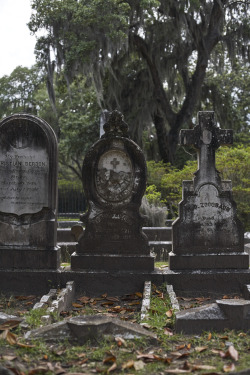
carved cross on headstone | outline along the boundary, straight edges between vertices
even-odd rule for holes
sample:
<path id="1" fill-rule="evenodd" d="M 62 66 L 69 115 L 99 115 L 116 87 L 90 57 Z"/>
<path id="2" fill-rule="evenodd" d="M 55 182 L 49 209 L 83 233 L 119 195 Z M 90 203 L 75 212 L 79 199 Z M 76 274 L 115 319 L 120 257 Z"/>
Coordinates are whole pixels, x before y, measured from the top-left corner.
<path id="1" fill-rule="evenodd" d="M 213 183 L 219 186 L 221 181 L 219 174 L 215 166 L 215 150 L 221 145 L 228 145 L 233 143 L 233 130 L 223 130 L 216 126 L 214 118 L 214 112 L 198 112 L 198 125 L 192 130 L 181 130 L 180 135 L 180 144 L 184 146 L 187 145 L 193 145 L 198 151 L 198 169 L 195 174 L 194 183 L 194 187 L 196 188 L 205 183 Z"/>
<path id="2" fill-rule="evenodd" d="M 116 159 L 118 158 L 115 158 L 109 163 L 113 165 L 113 169 L 116 169 L 116 166 L 120 164 L 120 162 Z"/>

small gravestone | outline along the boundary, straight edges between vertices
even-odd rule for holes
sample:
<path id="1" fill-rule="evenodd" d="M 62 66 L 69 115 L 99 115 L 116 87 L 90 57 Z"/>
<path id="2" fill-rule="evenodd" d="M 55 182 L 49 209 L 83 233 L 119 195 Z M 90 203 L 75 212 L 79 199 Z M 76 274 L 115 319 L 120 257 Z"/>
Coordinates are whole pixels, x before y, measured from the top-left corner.
<path id="1" fill-rule="evenodd" d="M 0 269 L 57 269 L 60 264 L 60 250 L 56 245 L 56 230 L 57 226 L 56 219 L 57 195 L 57 142 L 55 134 L 51 127 L 44 121 L 35 116 L 23 114 L 18 114 L 5 118 L 0 124 L 0 246 Z"/>
<path id="2" fill-rule="evenodd" d="M 104 126 L 105 134 L 91 148 L 86 155 L 83 165 L 83 184 L 88 204 L 88 212 L 82 220 L 86 223 L 85 230 L 79 239 L 76 251 L 71 258 L 71 268 L 75 270 L 79 269 L 113 271 L 122 271 L 127 270 L 152 271 L 154 267 L 154 259 L 150 254 L 147 237 L 142 231 L 143 220 L 139 212 L 141 201 L 146 185 L 146 166 L 145 159 L 141 150 L 128 136 L 128 127 L 119 111 L 113 111 Z"/>
<path id="3" fill-rule="evenodd" d="M 192 130 L 181 130 L 180 137 L 180 141 L 181 145 L 194 145 L 198 151 L 198 169 L 195 174 L 193 181 L 183 181 L 183 198 L 179 205 L 179 218 L 172 224 L 173 236 L 172 252 L 169 256 L 169 267 L 171 270 L 186 269 L 240 269 L 249 267 L 249 257 L 244 251 L 244 231 L 241 223 L 237 217 L 236 212 L 236 205 L 232 197 L 232 192 L 231 181 L 222 181 L 219 174 L 215 166 L 215 151 L 221 145 L 232 144 L 233 140 L 233 135 L 232 130 L 221 130 L 215 124 L 213 112 L 199 112 L 198 125 Z"/>

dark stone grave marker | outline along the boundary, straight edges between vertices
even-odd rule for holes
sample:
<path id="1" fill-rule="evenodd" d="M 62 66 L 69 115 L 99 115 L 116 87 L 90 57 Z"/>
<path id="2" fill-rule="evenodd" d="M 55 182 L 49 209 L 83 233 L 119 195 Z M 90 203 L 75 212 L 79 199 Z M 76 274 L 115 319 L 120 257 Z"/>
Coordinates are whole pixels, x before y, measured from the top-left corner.
<path id="1" fill-rule="evenodd" d="M 99 270 L 108 271 L 152 271 L 154 267 L 154 259 L 150 254 L 147 237 L 142 231 L 143 220 L 139 212 L 141 201 L 146 185 L 146 166 L 145 159 L 141 150 L 128 136 L 128 127 L 119 111 L 113 111 L 104 126 L 105 134 L 91 148 L 86 155 L 82 171 L 84 188 L 89 207 L 84 219 L 86 226 L 85 230 L 79 239 L 76 252 L 71 256 L 71 269 Z"/>
<path id="2" fill-rule="evenodd" d="M 244 233 L 242 225 L 236 214 L 236 205 L 232 197 L 232 192 L 231 181 L 222 181 L 218 172 L 215 166 L 215 151 L 220 145 L 233 143 L 233 134 L 232 130 L 221 130 L 215 124 L 213 112 L 199 112 L 198 118 L 199 124 L 192 130 L 181 130 L 180 135 L 180 144 L 187 145 L 193 144 L 198 151 L 198 169 L 195 174 L 193 181 L 183 181 L 183 198 L 179 205 L 179 216 L 176 221 L 172 224 L 173 236 L 172 251 L 169 256 L 169 266 L 170 270 L 187 269 L 247 269 L 249 266 L 249 257 L 244 251 Z"/>
<path id="3" fill-rule="evenodd" d="M 56 217 L 57 195 L 57 141 L 53 130 L 46 122 L 32 115 L 18 114 L 5 118 L 0 124 L 0 243 L 0 269 L 57 269 L 60 265 L 60 250 L 56 245 L 56 232 L 57 226 Z"/>

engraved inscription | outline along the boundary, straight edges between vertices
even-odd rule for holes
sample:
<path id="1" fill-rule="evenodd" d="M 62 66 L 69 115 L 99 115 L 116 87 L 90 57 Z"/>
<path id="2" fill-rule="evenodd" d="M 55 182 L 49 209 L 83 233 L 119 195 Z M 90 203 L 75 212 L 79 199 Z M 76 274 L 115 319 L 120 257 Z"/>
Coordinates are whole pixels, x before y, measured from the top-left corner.
<path id="1" fill-rule="evenodd" d="M 121 201 L 125 199 L 131 194 L 133 187 L 133 169 L 132 164 L 130 159 L 126 153 L 120 150 L 110 150 L 102 155 L 98 163 L 98 167 L 96 175 L 96 185 L 97 191 L 102 198 L 109 201 L 113 202 L 117 202 Z"/>
<path id="2" fill-rule="evenodd" d="M 0 153 L 0 172 L 1 176 L 0 183 L 0 212 L 10 213 L 18 215 L 35 213 L 40 211 L 44 207 L 48 207 L 48 187 L 49 159 L 46 151 L 41 149 L 36 150 L 29 147 L 23 147 L 20 145 L 8 152 Z"/>

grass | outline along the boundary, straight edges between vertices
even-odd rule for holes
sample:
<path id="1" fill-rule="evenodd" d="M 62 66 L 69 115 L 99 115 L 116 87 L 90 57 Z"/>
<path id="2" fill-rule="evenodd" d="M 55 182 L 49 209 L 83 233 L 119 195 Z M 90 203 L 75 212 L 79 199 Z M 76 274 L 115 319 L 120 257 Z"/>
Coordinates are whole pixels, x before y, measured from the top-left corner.
<path id="1" fill-rule="evenodd" d="M 109 374 L 153 374 L 158 375 L 170 372 L 180 373 L 184 371 L 194 374 L 223 374 L 233 369 L 239 371 L 250 367 L 250 335 L 245 332 L 226 331 L 221 333 L 207 332 L 194 336 L 177 335 L 174 331 L 175 313 L 171 308 L 170 302 L 166 295 L 165 286 L 159 288 L 153 287 L 151 301 L 151 305 L 147 318 L 144 322 L 150 330 L 156 333 L 158 338 L 157 344 L 153 345 L 146 339 L 118 341 L 113 338 L 102 340 L 97 343 L 87 343 L 83 345 L 74 345 L 64 340 L 58 343 L 47 343 L 40 340 L 28 342 L 24 339 L 19 339 L 24 345 L 22 348 L 17 344 L 11 345 L 6 339 L 0 338 L 0 364 L 15 369 L 14 374 L 23 375 L 43 374 L 47 375 L 64 372 L 69 373 L 76 372 L 84 374 L 96 373 Z M 28 329 L 39 326 L 44 311 L 39 309 L 26 313 L 26 322 L 30 325 Z M 238 360 L 226 353 L 231 345 L 240 355 Z M 8 307 L 9 300 L 14 304 L 15 298 L 1 298 L 0 303 Z M 94 305 L 85 306 L 85 313 L 94 313 Z M 11 332 L 21 336 L 25 331 L 15 327 Z M 30 343 L 34 347 L 24 347 Z"/>

